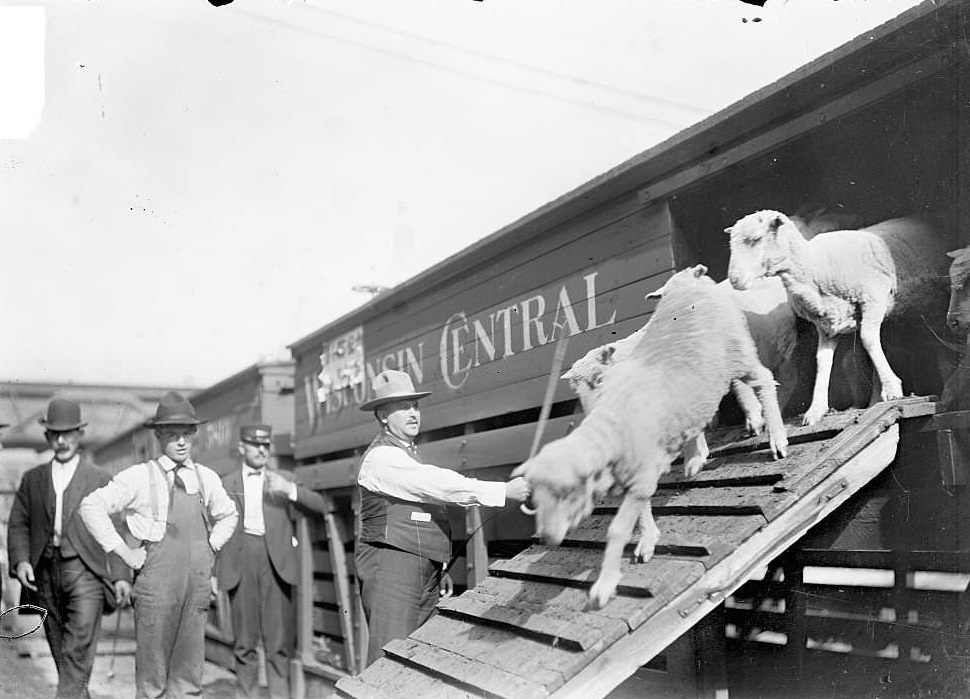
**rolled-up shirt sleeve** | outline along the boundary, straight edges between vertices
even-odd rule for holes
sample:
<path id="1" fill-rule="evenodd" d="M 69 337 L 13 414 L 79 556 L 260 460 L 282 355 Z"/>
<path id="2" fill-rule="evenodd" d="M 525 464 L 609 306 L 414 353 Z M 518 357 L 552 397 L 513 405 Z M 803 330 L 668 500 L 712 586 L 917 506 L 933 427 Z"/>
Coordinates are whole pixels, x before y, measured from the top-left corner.
<path id="1" fill-rule="evenodd" d="M 105 485 L 87 495 L 80 504 L 78 512 L 84 524 L 94 538 L 106 552 L 115 551 L 123 542 L 110 516 L 124 510 L 134 501 L 135 495 L 117 476 Z"/>
<path id="2" fill-rule="evenodd" d="M 221 480 L 214 471 L 207 470 L 202 475 L 208 495 L 208 509 L 212 522 L 212 527 L 209 538 L 209 543 L 214 552 L 218 552 L 230 539 L 236 527 L 239 515 L 235 504 L 224 488 Z"/>
<path id="3" fill-rule="evenodd" d="M 393 446 L 377 446 L 371 450 L 363 460 L 358 478 L 358 484 L 371 491 L 411 502 L 433 502 L 466 506 L 477 505 L 500 507 L 505 505 L 505 483 L 500 481 L 485 481 L 464 476 L 452 470 L 418 462 L 401 449 Z"/>

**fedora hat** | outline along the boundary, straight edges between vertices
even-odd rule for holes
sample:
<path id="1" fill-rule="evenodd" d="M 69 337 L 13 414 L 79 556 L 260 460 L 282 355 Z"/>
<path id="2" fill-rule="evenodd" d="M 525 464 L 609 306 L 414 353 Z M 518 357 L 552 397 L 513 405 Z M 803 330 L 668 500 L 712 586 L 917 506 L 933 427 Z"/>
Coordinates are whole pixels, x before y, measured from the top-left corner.
<path id="1" fill-rule="evenodd" d="M 361 411 L 370 411 L 383 404 L 399 400 L 419 399 L 431 394 L 427 391 L 415 391 L 411 377 L 405 372 L 394 370 L 384 370 L 376 375 L 372 383 L 373 398 L 359 405 Z"/>
<path id="2" fill-rule="evenodd" d="M 176 392 L 170 390 L 161 399 L 156 410 L 155 416 L 145 421 L 144 426 L 150 428 L 173 425 L 195 426 L 206 423 L 206 419 L 198 419 L 192 406 L 185 398 Z"/>
<path id="3" fill-rule="evenodd" d="M 73 401 L 61 398 L 55 398 L 49 403 L 46 417 L 39 418 L 38 422 L 47 430 L 53 432 L 67 432 L 82 428 L 89 423 L 81 422 L 81 409 L 79 404 Z"/>

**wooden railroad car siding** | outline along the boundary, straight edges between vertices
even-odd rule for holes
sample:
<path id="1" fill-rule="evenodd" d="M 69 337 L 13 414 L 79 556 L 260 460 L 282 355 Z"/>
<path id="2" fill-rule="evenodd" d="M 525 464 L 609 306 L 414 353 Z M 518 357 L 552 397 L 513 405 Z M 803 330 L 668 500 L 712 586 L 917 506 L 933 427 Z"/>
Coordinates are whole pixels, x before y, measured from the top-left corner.
<path id="1" fill-rule="evenodd" d="M 967 127 L 970 108 L 966 2 L 925 2 L 569 193 L 291 345 L 296 363 L 296 456 L 301 479 L 342 498 L 351 509 L 335 509 L 344 526 L 336 551 L 348 556 L 352 540 L 353 475 L 360 453 L 375 432 L 373 419 L 355 408 L 369 396 L 370 378 L 382 368 L 404 369 L 432 396 L 423 401 L 423 454 L 468 473 L 500 477 L 528 455 L 557 339 L 570 336 L 565 366 L 594 346 L 625 336 L 646 322 L 653 306 L 643 301 L 644 293 L 660 285 L 671 271 L 700 261 L 720 280 L 727 269 L 728 249 L 723 229 L 753 210 L 772 208 L 792 213 L 809 204 L 856 216 L 859 227 L 901 215 L 930 216 L 957 247 L 970 242 L 970 140 Z M 926 359 L 927 348 L 939 343 L 926 328 L 888 324 L 883 331 L 887 353 L 909 392 L 938 395 L 944 379 Z M 570 387 L 559 381 L 545 441 L 565 435 L 579 419 Z M 511 512 L 501 532 L 489 531 L 490 554 L 529 527 Z M 962 493 L 929 488 L 924 493 L 954 522 Z M 799 347 L 808 353 L 800 410 L 807 406 L 814 369 L 809 336 Z M 834 380 L 832 406 L 843 410 L 852 404 Z M 345 613 L 344 629 L 360 628 L 353 605 Z M 910 456 L 907 468 L 918 469 L 921 461 Z M 353 578 L 347 573 L 346 588 L 353 595 Z M 924 541 L 934 531 L 923 521 Z M 470 584 L 482 577 L 472 566 Z"/>

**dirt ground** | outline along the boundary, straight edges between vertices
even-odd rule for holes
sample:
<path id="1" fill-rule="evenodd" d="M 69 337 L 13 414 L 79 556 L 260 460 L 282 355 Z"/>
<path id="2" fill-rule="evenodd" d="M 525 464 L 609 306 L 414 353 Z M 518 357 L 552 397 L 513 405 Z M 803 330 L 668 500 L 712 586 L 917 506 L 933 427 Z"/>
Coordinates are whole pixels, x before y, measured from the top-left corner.
<path id="1" fill-rule="evenodd" d="M 54 696 L 57 673 L 42 630 L 25 638 L 16 640 L 0 639 L 0 699 L 49 699 Z M 115 613 L 104 617 L 102 631 L 89 689 L 92 699 L 129 699 L 134 696 L 134 631 L 131 611 L 127 610 L 122 614 L 120 626 Z M 208 661 L 205 666 L 205 696 L 209 699 L 234 699 L 235 679 L 232 673 Z M 31 626 L 26 617 L 15 620 L 18 632 L 26 631 Z M 117 643 L 113 642 L 116 627 L 119 631 Z M 9 615 L 5 615 L 3 620 L 6 627 Z"/>

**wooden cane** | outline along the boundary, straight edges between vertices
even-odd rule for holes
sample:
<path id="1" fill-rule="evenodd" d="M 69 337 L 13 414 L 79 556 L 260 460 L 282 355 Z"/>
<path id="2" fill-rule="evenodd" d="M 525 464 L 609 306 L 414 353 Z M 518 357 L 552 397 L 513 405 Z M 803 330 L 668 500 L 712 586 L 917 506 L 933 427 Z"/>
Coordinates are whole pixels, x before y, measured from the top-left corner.
<path id="1" fill-rule="evenodd" d="M 529 459 L 535 456 L 538 450 L 550 412 L 555 393 L 557 383 L 560 378 L 560 373 L 568 341 L 568 335 L 562 334 L 557 342 L 553 358 L 552 365 L 548 379 L 545 394 L 532 444 L 530 448 Z M 522 512 L 529 515 L 534 515 L 536 511 L 529 503 L 528 499 L 519 506 Z"/>

